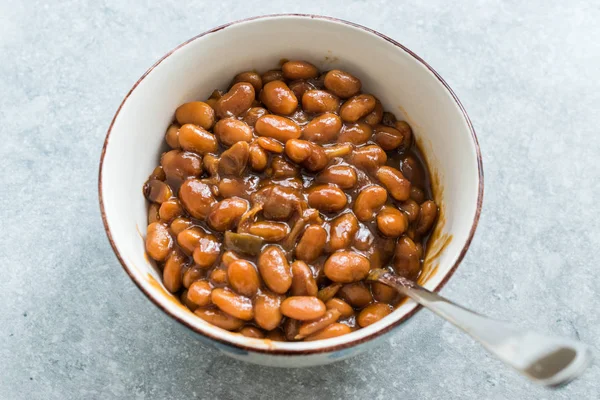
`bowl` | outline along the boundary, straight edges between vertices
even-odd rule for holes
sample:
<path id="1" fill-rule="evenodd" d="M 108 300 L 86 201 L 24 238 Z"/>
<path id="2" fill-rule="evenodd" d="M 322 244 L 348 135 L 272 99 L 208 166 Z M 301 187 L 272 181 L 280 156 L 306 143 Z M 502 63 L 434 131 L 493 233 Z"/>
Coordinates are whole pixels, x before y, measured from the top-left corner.
<path id="1" fill-rule="evenodd" d="M 411 300 L 406 300 L 387 317 L 370 326 L 336 338 L 310 342 L 280 342 L 251 338 L 225 331 L 198 318 L 163 287 L 159 272 L 145 254 L 144 239 L 147 222 L 147 205 L 141 188 L 164 150 L 164 133 L 172 120 L 175 108 L 183 103 L 208 97 L 215 88 L 226 88 L 234 74 L 251 69 L 262 71 L 274 68 L 282 58 L 308 60 L 323 70 L 338 68 L 346 70 L 363 80 L 363 91 L 376 95 L 387 110 L 410 123 L 430 169 L 436 202 L 440 207 L 439 221 L 433 233 L 419 283 L 436 292 L 448 281 L 464 256 L 475 232 L 482 204 L 483 180 L 481 156 L 473 127 L 461 103 L 443 79 L 417 55 L 397 42 L 371 29 L 349 22 L 326 17 L 306 15 L 271 15 L 243 20 L 221 26 L 199 35 L 173 49 L 142 75 L 121 103 L 108 130 L 100 162 L 99 181 L 99 196 L 101 212 L 108 239 L 123 268 L 140 290 L 178 325 L 204 342 L 235 358 L 269 366 L 298 367 L 329 363 L 358 354 L 385 340 L 386 336 L 399 329 L 420 307 Z"/>

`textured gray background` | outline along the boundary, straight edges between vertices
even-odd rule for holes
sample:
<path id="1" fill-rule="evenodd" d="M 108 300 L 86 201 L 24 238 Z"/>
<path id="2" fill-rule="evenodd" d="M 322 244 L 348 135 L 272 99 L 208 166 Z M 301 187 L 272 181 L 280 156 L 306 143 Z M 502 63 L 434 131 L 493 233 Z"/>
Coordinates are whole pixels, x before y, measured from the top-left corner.
<path id="1" fill-rule="evenodd" d="M 484 159 L 486 191 L 482 219 L 468 255 L 442 293 L 467 306 L 546 331 L 583 340 L 598 349 L 600 341 L 598 249 L 600 245 L 599 154 L 600 9 L 597 2 L 570 1 L 393 1 L 342 1 L 325 5 L 306 1 L 280 6 L 252 0 L 236 6 L 233 1 L 25 1 L 0 1 L 0 261 L 0 399 L 148 399 L 205 397 L 259 399 L 279 398 L 526 399 L 597 399 L 600 391 L 600 368 L 594 365 L 580 380 L 556 392 L 534 387 L 502 365 L 452 326 L 423 311 L 375 352 L 329 366 L 298 370 L 280 370 L 249 365 L 225 357 L 183 334 L 146 299 L 122 271 L 109 246 L 102 227 L 97 200 L 97 167 L 105 132 L 123 96 L 145 70 L 170 49 L 189 38 L 219 24 L 253 15 L 281 12 L 303 12 L 324 14 L 351 20 L 383 32 L 417 52 L 444 76 L 464 103 L 478 133 Z"/>

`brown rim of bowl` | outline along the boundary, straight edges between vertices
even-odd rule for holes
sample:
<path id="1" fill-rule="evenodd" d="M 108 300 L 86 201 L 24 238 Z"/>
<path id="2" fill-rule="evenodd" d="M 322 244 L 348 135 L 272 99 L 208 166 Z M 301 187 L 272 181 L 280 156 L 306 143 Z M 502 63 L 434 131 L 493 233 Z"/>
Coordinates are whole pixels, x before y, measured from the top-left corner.
<path id="1" fill-rule="evenodd" d="M 207 334 L 177 317 L 153 298 L 133 276 L 120 254 L 114 242 L 107 222 L 102 194 L 102 172 L 105 153 L 113 126 L 124 104 L 135 89 L 152 70 L 175 52 L 184 46 L 199 38 L 226 28 L 230 26 L 254 20 L 281 17 L 298 17 L 331 21 L 351 26 L 376 35 L 406 52 L 423 65 L 432 73 L 449 92 L 461 111 L 470 131 L 476 149 L 479 181 L 478 188 L 477 207 L 468 238 L 455 263 L 433 291 L 438 292 L 447 282 L 454 273 L 464 257 L 471 243 L 477 227 L 481 213 L 484 189 L 482 158 L 478 141 L 471 121 L 465 109 L 452 89 L 436 71 L 418 55 L 393 39 L 374 30 L 355 23 L 331 17 L 308 14 L 291 14 L 274 14 L 252 17 L 231 22 L 217 27 L 193 37 L 174 48 L 160 59 L 142 75 L 129 91 L 119 106 L 108 129 L 101 154 L 98 185 L 100 209 L 105 230 L 111 246 L 121 265 L 130 278 L 145 295 L 150 300 L 159 308 L 172 318 L 194 332 L 227 346 L 250 352 L 263 353 L 275 355 L 306 355 L 333 352 L 358 345 L 376 338 L 392 330 L 411 317 L 422 308 L 418 303 L 414 309 L 392 324 L 370 335 L 347 343 L 329 346 L 311 350 L 296 350 L 262 349 L 232 343 L 224 339 Z"/>

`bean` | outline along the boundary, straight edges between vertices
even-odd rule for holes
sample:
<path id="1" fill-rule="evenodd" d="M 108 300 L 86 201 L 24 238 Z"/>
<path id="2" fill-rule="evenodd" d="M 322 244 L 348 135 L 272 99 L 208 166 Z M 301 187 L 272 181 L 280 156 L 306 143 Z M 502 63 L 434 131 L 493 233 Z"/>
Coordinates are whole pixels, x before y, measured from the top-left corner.
<path id="1" fill-rule="evenodd" d="M 170 227 L 173 234 L 177 235 L 184 230 L 190 228 L 192 225 L 192 221 L 186 218 L 177 218 L 171 222 Z"/>
<path id="2" fill-rule="evenodd" d="M 322 253 L 327 241 L 327 232 L 322 226 L 316 225 L 309 225 L 296 246 L 295 254 L 297 259 L 310 263 L 316 260 Z"/>
<path id="3" fill-rule="evenodd" d="M 379 231 L 388 237 L 398 237 L 404 233 L 408 227 L 409 222 L 406 214 L 391 206 L 384 206 L 377 215 L 376 220 Z"/>
<path id="4" fill-rule="evenodd" d="M 253 127 L 255 126 L 257 120 L 262 116 L 268 114 L 268 112 L 265 108 L 261 107 L 252 107 L 247 111 L 243 114 L 243 118 L 242 119 L 248 126 Z"/>
<path id="5" fill-rule="evenodd" d="M 394 150 L 402 146 L 404 148 L 405 139 L 404 134 L 400 131 L 392 127 L 385 125 L 376 125 L 374 128 L 374 132 L 373 139 L 380 147 L 386 151 Z"/>
<path id="6" fill-rule="evenodd" d="M 361 81 L 352 75 L 344 71 L 335 69 L 328 72 L 327 73 L 324 78 L 324 86 L 330 91 L 341 98 L 348 98 L 357 94 L 361 89 Z"/>
<path id="7" fill-rule="evenodd" d="M 253 185 L 251 181 L 246 179 L 240 178 L 228 178 L 224 177 L 219 181 L 218 186 L 219 195 L 224 198 L 236 197 L 245 198 L 249 198 L 250 193 L 253 191 Z"/>
<path id="8" fill-rule="evenodd" d="M 227 273 L 224 269 L 220 268 L 216 268 L 211 271 L 210 276 L 210 281 L 212 285 L 217 286 L 222 286 L 227 284 Z"/>
<path id="9" fill-rule="evenodd" d="M 279 329 L 274 329 L 276 330 L 269 331 L 266 336 L 266 339 L 273 341 L 286 341 L 284 333 Z"/>
<path id="10" fill-rule="evenodd" d="M 376 175 L 380 182 L 385 186 L 392 197 L 399 201 L 404 201 L 410 198 L 410 189 L 411 185 L 409 181 L 404 177 L 400 171 L 394 168 L 386 166 L 378 168 Z"/>
<path id="11" fill-rule="evenodd" d="M 179 137 L 178 139 L 179 133 L 180 125 L 176 124 L 171 124 L 167 130 L 165 136 L 165 140 L 169 146 L 173 149 L 178 149 L 181 147 L 179 143 Z"/>
<path id="12" fill-rule="evenodd" d="M 221 155 L 218 166 L 218 171 L 220 175 L 227 176 L 241 176 L 245 170 L 249 157 L 249 143 L 241 141 L 236 143 L 228 149 L 224 151 Z"/>
<path id="13" fill-rule="evenodd" d="M 227 269 L 227 274 L 229 283 L 236 292 L 247 297 L 251 297 L 255 295 L 259 288 L 260 284 L 258 273 L 254 265 L 248 261 L 240 259 L 230 263 Z"/>
<path id="14" fill-rule="evenodd" d="M 204 165 L 206 170 L 211 177 L 212 177 L 216 176 L 218 172 L 217 170 L 218 168 L 219 158 L 215 156 L 210 154 L 206 154 L 203 158 Z"/>
<path id="15" fill-rule="evenodd" d="M 155 222 L 148 225 L 145 244 L 148 255 L 156 261 L 163 261 L 168 255 L 173 246 L 173 240 L 165 224 Z"/>
<path id="16" fill-rule="evenodd" d="M 169 222 L 175 218 L 183 215 L 184 211 L 181 205 L 177 199 L 169 199 L 161 204 L 159 211 L 159 215 L 161 220 L 165 222 Z"/>
<path id="17" fill-rule="evenodd" d="M 181 303 L 187 307 L 190 311 L 194 312 L 198 307 L 198 306 L 188 300 L 187 295 L 188 291 L 187 290 L 183 290 L 179 296 L 179 299 Z"/>
<path id="18" fill-rule="evenodd" d="M 347 334 L 352 332 L 352 329 L 348 326 L 344 324 L 336 322 L 317 332 L 305 338 L 304 341 L 323 340 Z"/>
<path id="19" fill-rule="evenodd" d="M 217 148 L 217 142 L 215 136 L 202 128 L 192 124 L 184 124 L 179 131 L 179 141 L 181 146 L 184 150 L 194 152 L 202 155 L 209 153 L 216 152 Z"/>
<path id="20" fill-rule="evenodd" d="M 283 82 L 278 80 L 270 82 L 264 85 L 264 87 L 260 94 L 260 100 L 265 104 L 269 111 L 279 114 L 288 115 L 294 112 L 298 105 L 298 101 L 293 91 Z"/>
<path id="21" fill-rule="evenodd" d="M 247 142 L 251 141 L 253 136 L 251 127 L 243 121 L 231 117 L 219 120 L 214 127 L 214 133 L 219 142 L 226 146 L 230 146 L 240 141 Z"/>
<path id="22" fill-rule="evenodd" d="M 410 194 L 410 198 L 419 204 L 423 203 L 425 200 L 425 194 L 422 190 L 415 186 L 411 185 Z"/>
<path id="23" fill-rule="evenodd" d="M 209 268 L 214 265 L 220 253 L 221 245 L 215 236 L 208 234 L 203 234 L 200 238 L 198 245 L 193 251 L 193 258 L 195 262 L 199 267 L 204 268 Z"/>
<path id="24" fill-rule="evenodd" d="M 342 210 L 347 205 L 347 198 L 344 192 L 336 185 L 317 185 L 308 190 L 308 204 L 312 207 L 317 209 L 322 212 L 336 212 Z"/>
<path id="25" fill-rule="evenodd" d="M 259 172 L 264 170 L 267 166 L 268 160 L 268 153 L 257 144 L 254 143 L 250 145 L 249 152 L 249 159 L 248 161 L 251 168 L 255 171 Z"/>
<path id="26" fill-rule="evenodd" d="M 177 234 L 177 243 L 182 250 L 188 255 L 191 255 L 196 247 L 197 247 L 201 238 L 205 234 L 202 230 L 198 228 L 193 227 L 184 230 Z"/>
<path id="27" fill-rule="evenodd" d="M 333 252 L 337 250 L 348 248 L 358 231 L 358 221 L 352 212 L 348 212 L 336 218 L 331 223 L 330 232 L 329 251 Z"/>
<path id="28" fill-rule="evenodd" d="M 422 243 L 421 244 L 420 242 L 415 244 L 417 249 L 419 259 L 421 260 L 423 259 L 424 249 Z"/>
<path id="29" fill-rule="evenodd" d="M 243 326 L 244 322 L 243 320 L 234 317 L 220 310 L 216 309 L 203 309 L 201 308 L 194 311 L 194 314 L 209 323 L 223 329 L 230 331 L 234 331 L 239 329 Z"/>
<path id="30" fill-rule="evenodd" d="M 293 91 L 297 99 L 301 99 L 303 95 L 306 91 L 313 90 L 315 89 L 315 86 L 308 82 L 304 80 L 297 80 L 292 82 L 288 85 L 291 91 L 292 90 Z"/>
<path id="31" fill-rule="evenodd" d="M 373 299 L 371 293 L 362 281 L 348 284 L 342 286 L 338 292 L 338 296 L 354 307 L 361 308 L 372 302 Z"/>
<path id="32" fill-rule="evenodd" d="M 359 221 L 363 222 L 372 220 L 376 212 L 384 205 L 387 200 L 387 192 L 383 187 L 376 185 L 372 185 L 360 191 L 355 201 L 353 209 L 354 213 Z"/>
<path id="33" fill-rule="evenodd" d="M 260 221 L 254 223 L 249 227 L 248 232 L 254 235 L 262 237 L 265 241 L 270 242 L 277 242 L 282 240 L 289 234 L 290 230 L 289 226 L 285 223 L 281 222 L 265 221 Z"/>
<path id="34" fill-rule="evenodd" d="M 348 318 L 354 315 L 354 311 L 350 305 L 343 300 L 338 298 L 333 298 L 325 303 L 328 310 L 335 309 L 340 313 L 341 318 Z"/>
<path id="35" fill-rule="evenodd" d="M 148 222 L 149 224 L 160 221 L 160 215 L 159 213 L 160 205 L 156 203 L 152 203 L 149 205 L 148 214 Z"/>
<path id="36" fill-rule="evenodd" d="M 369 260 L 365 257 L 357 253 L 345 251 L 338 251 L 331 255 L 324 264 L 324 273 L 332 282 L 349 283 L 364 279 L 368 275 L 370 268 Z"/>
<path id="37" fill-rule="evenodd" d="M 364 122 L 358 122 L 350 124 L 345 124 L 337 140 L 338 143 L 351 143 L 357 145 L 361 145 L 367 143 L 370 139 L 372 135 L 373 131 L 372 127 L 368 124 Z"/>
<path id="38" fill-rule="evenodd" d="M 309 90 L 304 93 L 302 97 L 302 107 L 304 111 L 311 113 L 324 113 L 329 112 L 333 113 L 337 112 L 340 106 L 340 101 L 338 97 L 324 90 Z"/>
<path id="39" fill-rule="evenodd" d="M 432 227 L 434 223 L 437 216 L 438 210 L 436 205 L 433 201 L 429 200 L 420 205 L 420 216 L 419 220 L 415 229 L 418 234 L 422 235 L 427 233 Z"/>
<path id="40" fill-rule="evenodd" d="M 233 262 L 241 259 L 239 255 L 232 251 L 229 250 L 224 252 L 221 261 L 224 266 L 228 268 Z"/>
<path id="41" fill-rule="evenodd" d="M 186 269 L 183 273 L 183 277 L 182 281 L 185 288 L 189 288 L 192 284 L 194 282 L 200 279 L 206 275 L 206 271 L 195 265 Z"/>
<path id="42" fill-rule="evenodd" d="M 282 314 L 289 318 L 301 321 L 313 320 L 324 315 L 326 311 L 325 304 L 316 297 L 310 296 L 292 296 L 283 300 L 280 307 Z"/>
<path id="43" fill-rule="evenodd" d="M 292 277 L 289 265 L 284 253 L 279 247 L 273 246 L 267 246 L 260 255 L 258 259 L 258 267 L 263 280 L 268 288 L 274 292 L 280 294 L 285 294 L 292 284 Z"/>
<path id="44" fill-rule="evenodd" d="M 166 176 L 171 179 L 185 180 L 190 177 L 199 176 L 202 172 L 202 158 L 198 155 L 192 152 L 177 150 L 172 150 L 163 154 L 160 161 Z"/>
<path id="45" fill-rule="evenodd" d="M 166 179 L 166 175 L 162 166 L 158 165 L 160 166 L 155 167 L 155 168 L 149 177 L 148 180 L 154 180 L 165 181 Z"/>
<path id="46" fill-rule="evenodd" d="M 383 303 L 373 303 L 364 308 L 359 314 L 357 318 L 357 322 L 360 327 L 365 327 L 377 322 L 385 317 L 390 314 L 393 310 L 391 306 L 387 304 Z"/>
<path id="47" fill-rule="evenodd" d="M 281 116 L 268 114 L 259 118 L 256 122 L 255 127 L 256 135 L 270 137 L 285 143 L 288 139 L 295 139 L 301 136 L 301 129 L 295 122 L 288 118 Z"/>
<path id="48" fill-rule="evenodd" d="M 364 251 L 368 251 L 374 245 L 375 239 L 374 235 L 372 233 L 369 228 L 361 224 L 354 238 L 353 246 L 359 250 Z"/>
<path id="49" fill-rule="evenodd" d="M 171 293 L 175 293 L 181 289 L 182 285 L 182 271 L 184 266 L 185 260 L 184 256 L 177 251 L 172 251 L 166 260 L 163 271 L 163 283 L 166 289 L 170 291 Z"/>
<path id="50" fill-rule="evenodd" d="M 284 79 L 283 72 L 280 70 L 271 70 L 262 74 L 261 78 L 262 78 L 263 85 L 269 83 L 269 82 L 278 80 L 283 81 Z"/>
<path id="51" fill-rule="evenodd" d="M 336 295 L 339 290 L 342 286 L 340 283 L 334 283 L 318 291 L 317 297 L 324 302 L 328 301 Z"/>
<path id="52" fill-rule="evenodd" d="M 376 104 L 376 100 L 374 96 L 367 94 L 361 94 L 352 97 L 342 104 L 339 111 L 341 119 L 346 122 L 355 122 L 364 117 L 373 111 Z"/>
<path id="53" fill-rule="evenodd" d="M 372 126 L 375 126 L 381 122 L 383 117 L 383 107 L 380 101 L 376 99 L 376 102 L 375 107 L 372 112 L 367 115 L 363 118 L 364 122 Z"/>
<path id="54" fill-rule="evenodd" d="M 273 294 L 263 292 L 257 295 L 254 306 L 254 319 L 258 326 L 268 331 L 270 331 L 278 327 L 281 322 L 283 316 L 280 310 L 281 301 L 281 297 Z"/>
<path id="55" fill-rule="evenodd" d="M 197 179 L 187 179 L 181 186 L 179 192 L 179 198 L 185 209 L 189 212 L 192 217 L 203 220 L 207 217 L 216 201 L 211 191 L 209 186 Z"/>
<path id="56" fill-rule="evenodd" d="M 198 101 L 183 104 L 177 108 L 175 114 L 177 121 L 180 125 L 189 124 L 197 125 L 205 129 L 210 129 L 213 125 L 215 121 L 215 112 L 212 107 L 204 102 Z"/>
<path id="57" fill-rule="evenodd" d="M 302 135 L 303 138 L 314 143 L 326 143 L 331 141 L 336 138 L 342 128 L 342 122 L 338 115 L 328 112 L 327 112 L 314 118 L 303 128 Z"/>
<path id="58" fill-rule="evenodd" d="M 425 171 L 423 167 L 417 160 L 413 155 L 409 155 L 402 159 L 401 171 L 403 175 L 413 184 L 419 187 L 425 187 Z"/>
<path id="59" fill-rule="evenodd" d="M 172 197 L 172 191 L 169 185 L 159 180 L 154 179 L 146 182 L 144 186 L 143 191 L 145 196 L 149 201 L 161 204 L 162 203 L 168 200 Z"/>
<path id="60" fill-rule="evenodd" d="M 245 82 L 250 83 L 253 87 L 256 93 L 257 93 L 261 90 L 263 85 L 261 76 L 257 73 L 253 71 L 246 71 L 237 74 L 233 80 L 233 84 L 241 82 Z"/>
<path id="61" fill-rule="evenodd" d="M 224 312 L 236 318 L 247 321 L 253 319 L 254 315 L 252 302 L 249 298 L 237 294 L 222 288 L 215 288 L 211 293 L 211 300 L 216 306 Z"/>
<path id="62" fill-rule="evenodd" d="M 288 80 L 305 79 L 310 79 L 318 77 L 319 73 L 318 69 L 312 64 L 308 62 L 304 61 L 288 61 L 282 65 L 283 77 Z"/>
<path id="63" fill-rule="evenodd" d="M 207 281 L 203 280 L 199 280 L 192 283 L 187 292 L 187 299 L 194 304 L 199 307 L 204 307 L 210 305 L 212 302 L 211 297 L 211 293 L 212 289 L 210 285 Z"/>
<path id="64" fill-rule="evenodd" d="M 241 334 L 246 337 L 261 339 L 265 337 L 265 334 L 259 329 L 255 327 L 251 326 L 245 326 L 238 332 Z"/>
<path id="65" fill-rule="evenodd" d="M 420 212 L 420 207 L 414 200 L 410 199 L 402 203 L 401 203 L 400 207 L 406 214 L 410 223 L 412 223 L 418 220 Z"/>
<path id="66" fill-rule="evenodd" d="M 401 276 L 413 280 L 417 278 L 420 268 L 420 264 L 419 251 L 414 242 L 408 236 L 403 236 L 398 239 L 394 255 L 393 267 L 396 273 Z"/>
<path id="67" fill-rule="evenodd" d="M 237 116 L 241 114 L 251 107 L 255 97 L 255 91 L 252 84 L 245 82 L 240 82 L 234 84 L 229 91 L 216 101 L 215 108 L 216 113 L 219 118 L 224 118 L 232 116 Z"/>
<path id="68" fill-rule="evenodd" d="M 383 303 L 391 304 L 395 304 L 398 297 L 399 297 L 398 292 L 394 289 L 384 284 L 377 282 L 373 282 L 371 285 L 371 290 L 374 300 Z"/>
<path id="69" fill-rule="evenodd" d="M 318 292 L 318 288 L 310 267 L 304 262 L 296 259 L 291 266 L 292 277 L 291 294 L 294 296 L 316 296 Z"/>
<path id="70" fill-rule="evenodd" d="M 272 138 L 266 137 L 260 137 L 255 141 L 260 147 L 266 151 L 271 153 L 280 154 L 284 152 L 284 146 L 277 140 Z"/>
<path id="71" fill-rule="evenodd" d="M 232 197 L 223 200 L 215 204 L 207 218 L 208 225 L 213 229 L 217 231 L 223 232 L 227 230 L 232 230 L 237 224 L 244 213 L 248 211 L 249 207 L 248 201 L 237 197 Z"/>
<path id="72" fill-rule="evenodd" d="M 413 134 L 412 129 L 409 124 L 405 121 L 397 121 L 393 124 L 395 128 L 402 133 L 403 139 L 402 148 L 406 150 L 410 147 L 412 140 Z"/>
<path id="73" fill-rule="evenodd" d="M 328 167 L 318 174 L 316 178 L 316 182 L 323 183 L 327 183 L 334 184 L 338 186 L 342 189 L 352 189 L 356 185 L 357 181 L 357 175 L 353 167 L 345 165 L 333 165 Z"/>
<path id="74" fill-rule="evenodd" d="M 349 159 L 349 163 L 353 164 L 358 168 L 370 173 L 375 173 L 379 167 L 383 166 L 387 161 L 387 156 L 381 147 L 374 145 L 369 145 L 357 149 L 352 153 Z"/>
<path id="75" fill-rule="evenodd" d="M 313 172 L 323 169 L 328 164 L 329 159 L 321 147 L 308 141 L 296 139 L 291 139 L 286 142 L 285 151 L 289 158 L 296 163 Z"/>
<path id="76" fill-rule="evenodd" d="M 296 339 L 301 339 L 325 328 L 335 322 L 340 318 L 341 314 L 337 309 L 329 309 L 323 316 L 315 320 L 302 323 L 298 331 L 298 336 L 297 334 Z"/>

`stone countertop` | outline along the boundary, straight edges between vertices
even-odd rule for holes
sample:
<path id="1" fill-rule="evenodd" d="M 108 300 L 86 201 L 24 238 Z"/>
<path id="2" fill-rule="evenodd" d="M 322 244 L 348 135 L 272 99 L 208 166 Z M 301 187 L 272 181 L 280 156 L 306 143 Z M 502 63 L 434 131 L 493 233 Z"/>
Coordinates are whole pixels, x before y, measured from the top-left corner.
<path id="1" fill-rule="evenodd" d="M 470 251 L 442 294 L 468 307 L 550 333 L 581 339 L 598 349 L 600 344 L 599 281 L 600 210 L 600 137 L 598 133 L 600 64 L 600 7 L 589 1 L 383 1 L 295 2 L 284 7 L 251 0 L 241 4 L 233 1 L 31 1 L 13 2 L 2 0 L 0 4 L 0 211 L 2 276 L 0 286 L 0 399 L 165 399 L 169 398 L 325 399 L 591 399 L 600 397 L 600 367 L 592 366 L 583 377 L 561 390 L 549 391 L 532 385 L 494 359 L 462 333 L 427 311 L 420 312 L 377 351 L 329 366 L 292 370 L 274 369 L 245 364 L 223 356 L 183 333 L 141 294 L 120 267 L 109 246 L 101 223 L 97 198 L 98 161 L 106 130 L 124 95 L 144 71 L 169 50 L 190 37 L 228 21 L 268 13 L 299 12 L 329 15 L 366 25 L 398 40 L 428 61 L 452 86 L 468 111 L 478 133 L 484 160 L 485 194 L 483 214 Z"/>

